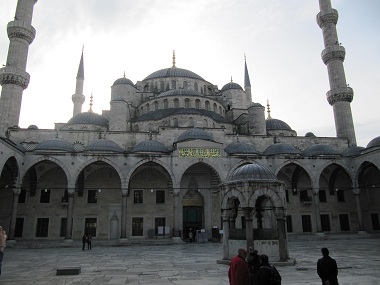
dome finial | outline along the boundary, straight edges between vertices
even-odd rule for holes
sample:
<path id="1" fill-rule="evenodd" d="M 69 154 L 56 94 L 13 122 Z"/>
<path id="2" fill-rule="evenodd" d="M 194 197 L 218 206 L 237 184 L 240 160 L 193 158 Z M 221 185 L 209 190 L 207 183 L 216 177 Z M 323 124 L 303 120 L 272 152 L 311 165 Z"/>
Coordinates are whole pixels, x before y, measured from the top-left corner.
<path id="1" fill-rule="evenodd" d="M 94 112 L 92 111 L 93 101 L 93 96 L 91 92 L 90 101 L 90 107 L 89 112 Z"/>
<path id="2" fill-rule="evenodd" d="M 231 84 L 233 82 L 232 75 L 231 77 Z"/>
<path id="3" fill-rule="evenodd" d="M 175 68 L 176 66 L 175 67 L 176 61 L 175 54 L 175 50 L 173 50 L 172 62 L 173 66 L 171 66 Z"/>
<path id="4" fill-rule="evenodd" d="M 123 77 L 125 78 L 126 77 L 125 72 L 124 70 L 124 74 Z"/>
<path id="5" fill-rule="evenodd" d="M 272 119 L 270 113 L 270 106 L 268 98 L 267 100 L 267 111 L 268 115 L 267 119 Z"/>

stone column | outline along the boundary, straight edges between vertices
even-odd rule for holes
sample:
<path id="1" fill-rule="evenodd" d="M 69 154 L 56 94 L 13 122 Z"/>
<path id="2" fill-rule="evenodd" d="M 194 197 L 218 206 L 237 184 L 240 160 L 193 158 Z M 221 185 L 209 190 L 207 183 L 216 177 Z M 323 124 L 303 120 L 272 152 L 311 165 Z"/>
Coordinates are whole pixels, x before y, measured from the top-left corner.
<path id="1" fill-rule="evenodd" d="M 247 250 L 250 246 L 254 246 L 253 232 L 252 213 L 253 208 L 249 207 L 242 208 L 245 219 L 246 227 L 246 236 Z"/>
<path id="2" fill-rule="evenodd" d="M 229 228 L 232 229 L 236 229 L 236 216 L 235 212 L 230 212 L 229 221 Z"/>
<path id="3" fill-rule="evenodd" d="M 127 237 L 126 231 L 127 217 L 127 200 L 128 190 L 122 190 L 122 200 L 121 225 L 121 239 L 126 239 Z"/>
<path id="4" fill-rule="evenodd" d="M 180 227 L 179 216 L 180 218 L 179 212 L 180 208 L 179 206 L 180 204 L 179 189 L 175 189 L 174 191 L 173 189 L 173 221 L 174 225 L 173 230 L 173 237 L 180 237 Z"/>
<path id="5" fill-rule="evenodd" d="M 68 190 L 68 199 L 67 216 L 66 231 L 65 240 L 71 240 L 72 238 L 72 227 L 73 215 L 73 211 L 74 197 L 75 193 L 74 189 L 70 190 L 72 191 Z"/>
<path id="6" fill-rule="evenodd" d="M 319 190 L 315 188 L 312 191 L 313 198 L 313 202 L 315 209 L 315 216 L 317 229 L 317 233 L 321 233 L 322 231 L 321 220 L 320 215 L 319 198 Z"/>
<path id="7" fill-rule="evenodd" d="M 11 220 L 9 229 L 8 238 L 10 240 L 14 240 L 15 232 L 16 222 L 18 207 L 18 200 L 20 192 L 20 188 L 14 188 L 13 191 L 13 200 L 11 216 Z"/>
<path id="8" fill-rule="evenodd" d="M 285 225 L 286 221 L 286 216 L 284 210 L 285 209 L 279 209 L 276 214 L 277 228 L 279 243 L 279 251 L 280 261 L 285 261 L 289 259 L 289 256 L 287 244 L 287 238 Z"/>
<path id="9" fill-rule="evenodd" d="M 230 211 L 228 210 L 221 210 L 223 211 L 222 213 L 223 231 L 223 259 L 225 259 L 225 260 L 229 259 L 229 247 L 228 243 L 229 239 L 229 228 L 230 222 L 229 224 L 230 218 Z"/>
<path id="10" fill-rule="evenodd" d="M 363 219 L 361 206 L 360 203 L 360 189 L 356 188 L 353 188 L 355 189 L 353 190 L 355 198 L 357 210 L 359 225 L 359 233 L 364 233 L 365 231 Z"/>

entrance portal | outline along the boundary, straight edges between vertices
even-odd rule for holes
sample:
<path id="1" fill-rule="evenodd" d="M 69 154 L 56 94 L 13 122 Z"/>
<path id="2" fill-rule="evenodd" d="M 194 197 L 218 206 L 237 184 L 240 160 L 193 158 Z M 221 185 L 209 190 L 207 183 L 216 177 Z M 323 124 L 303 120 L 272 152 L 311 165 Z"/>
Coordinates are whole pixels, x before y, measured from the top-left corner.
<path id="1" fill-rule="evenodd" d="M 194 240 L 196 237 L 196 230 L 199 230 L 203 228 L 203 226 L 202 222 L 203 218 L 202 207 L 200 206 L 183 206 L 183 238 L 187 240 L 189 236 L 190 229 L 192 229 L 193 237 Z"/>

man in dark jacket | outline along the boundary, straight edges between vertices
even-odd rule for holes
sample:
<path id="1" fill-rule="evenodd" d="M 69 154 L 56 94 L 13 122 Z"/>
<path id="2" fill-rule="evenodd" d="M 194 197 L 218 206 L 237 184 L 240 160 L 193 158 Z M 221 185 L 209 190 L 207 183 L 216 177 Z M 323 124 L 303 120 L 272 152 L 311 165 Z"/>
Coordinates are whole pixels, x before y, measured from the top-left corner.
<path id="1" fill-rule="evenodd" d="M 248 253 L 247 260 L 251 276 L 251 284 L 253 285 L 257 285 L 257 276 L 259 268 L 261 264 L 260 260 L 260 256 L 258 255 L 258 251 L 256 250 L 251 246 L 248 249 Z"/>
<path id="2" fill-rule="evenodd" d="M 232 259 L 228 272 L 228 274 L 230 285 L 251 285 L 250 274 L 246 260 L 247 253 L 246 249 L 242 248 L 239 248 L 238 253 L 238 255 Z"/>
<path id="3" fill-rule="evenodd" d="M 263 254 L 260 256 L 261 265 L 258 271 L 258 277 L 257 275 L 258 285 L 272 285 L 272 275 L 271 266 L 269 263 L 269 259 L 267 255 Z"/>
<path id="4" fill-rule="evenodd" d="M 335 260 L 329 256 L 329 250 L 326 248 L 322 248 L 321 250 L 323 257 L 318 260 L 317 265 L 317 272 L 322 281 L 322 285 L 338 285 L 338 278 L 337 280 L 338 271 L 337 264 Z"/>

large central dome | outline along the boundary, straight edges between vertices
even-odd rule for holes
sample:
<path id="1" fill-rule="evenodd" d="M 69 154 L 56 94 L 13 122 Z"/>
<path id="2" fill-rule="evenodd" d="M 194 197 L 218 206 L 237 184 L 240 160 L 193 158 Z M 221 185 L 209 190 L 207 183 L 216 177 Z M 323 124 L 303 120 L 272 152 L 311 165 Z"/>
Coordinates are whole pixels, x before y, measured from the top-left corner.
<path id="1" fill-rule="evenodd" d="M 159 70 L 154 72 L 146 77 L 143 81 L 147 80 L 159 78 L 176 77 L 183 77 L 201 80 L 205 81 L 202 77 L 191 71 L 173 66 L 174 67 Z"/>

